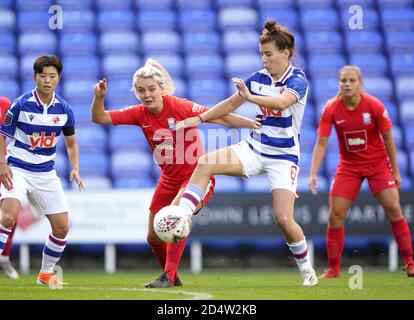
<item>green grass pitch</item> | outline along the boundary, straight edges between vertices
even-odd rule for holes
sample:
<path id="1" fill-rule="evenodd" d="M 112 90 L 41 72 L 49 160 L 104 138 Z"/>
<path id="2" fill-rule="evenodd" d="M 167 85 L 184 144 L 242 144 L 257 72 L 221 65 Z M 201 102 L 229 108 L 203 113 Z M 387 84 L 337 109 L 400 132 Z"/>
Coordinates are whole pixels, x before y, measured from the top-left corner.
<path id="1" fill-rule="evenodd" d="M 409 278 L 402 272 L 389 272 L 385 270 L 363 269 L 362 289 L 349 289 L 349 280 L 353 275 L 343 271 L 341 279 L 320 280 L 318 287 L 308 288 L 302 287 L 299 275 L 296 270 L 256 270 L 209 270 L 199 274 L 193 274 L 187 271 L 182 272 L 180 276 L 185 286 L 165 289 L 145 289 L 142 284 L 157 277 L 159 273 L 152 271 L 120 272 L 113 275 L 90 272 L 65 272 L 63 281 L 70 283 L 62 289 L 53 290 L 47 287 L 34 285 L 36 274 L 25 275 L 19 280 L 9 280 L 0 274 L 0 300 L 15 299 L 62 299 L 69 300 L 74 299 L 81 300 L 85 299 L 146 300 L 186 300 L 190 299 L 203 300 L 292 300 L 298 299 L 305 300 L 321 299 L 338 300 L 384 299 L 409 300 L 414 299 L 414 278 Z"/>

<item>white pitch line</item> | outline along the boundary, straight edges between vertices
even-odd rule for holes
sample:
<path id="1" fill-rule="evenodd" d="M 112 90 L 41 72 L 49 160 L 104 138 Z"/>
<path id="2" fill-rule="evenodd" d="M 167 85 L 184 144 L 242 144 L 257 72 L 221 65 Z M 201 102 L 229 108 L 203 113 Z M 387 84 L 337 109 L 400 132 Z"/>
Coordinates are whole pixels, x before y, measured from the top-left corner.
<path id="1" fill-rule="evenodd" d="M 143 288 L 105 288 L 83 287 L 66 287 L 67 289 L 86 290 L 93 290 L 116 291 L 131 291 L 154 292 L 163 293 L 176 294 L 180 294 L 190 296 L 190 298 L 184 300 L 209 300 L 213 299 L 213 295 L 212 295 L 208 293 L 199 292 L 195 292 L 180 290 L 157 289 Z"/>

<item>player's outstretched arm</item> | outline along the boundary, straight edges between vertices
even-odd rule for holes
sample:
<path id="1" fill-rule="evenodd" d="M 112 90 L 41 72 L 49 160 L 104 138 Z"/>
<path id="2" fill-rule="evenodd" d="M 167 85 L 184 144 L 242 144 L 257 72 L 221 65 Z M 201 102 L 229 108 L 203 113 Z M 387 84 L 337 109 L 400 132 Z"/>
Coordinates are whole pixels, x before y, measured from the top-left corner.
<path id="1" fill-rule="evenodd" d="M 261 122 L 256 119 L 253 120 L 237 114 L 231 113 L 222 118 L 210 121 L 212 123 L 220 124 L 231 127 L 240 128 L 244 128 L 257 129 L 261 127 Z"/>
<path id="2" fill-rule="evenodd" d="M 64 136 L 67 149 L 68 156 L 72 166 L 72 169 L 70 173 L 69 180 L 71 181 L 75 180 L 78 186 L 80 192 L 84 189 L 83 182 L 80 177 L 79 155 L 79 150 L 75 135 L 71 135 L 69 136 Z"/>
<path id="3" fill-rule="evenodd" d="M 109 112 L 105 111 L 104 106 L 104 98 L 107 92 L 107 82 L 106 78 L 104 78 L 94 85 L 94 98 L 91 106 L 91 110 L 92 122 L 100 124 L 112 124 L 112 120 L 109 114 Z"/>
<path id="4" fill-rule="evenodd" d="M 328 139 L 328 137 L 318 135 L 318 137 L 314 147 L 311 166 L 309 182 L 308 184 L 310 192 L 315 195 L 318 193 L 317 188 L 317 179 L 318 181 L 317 174 L 318 172 L 321 164 L 324 158 L 326 151 Z"/>

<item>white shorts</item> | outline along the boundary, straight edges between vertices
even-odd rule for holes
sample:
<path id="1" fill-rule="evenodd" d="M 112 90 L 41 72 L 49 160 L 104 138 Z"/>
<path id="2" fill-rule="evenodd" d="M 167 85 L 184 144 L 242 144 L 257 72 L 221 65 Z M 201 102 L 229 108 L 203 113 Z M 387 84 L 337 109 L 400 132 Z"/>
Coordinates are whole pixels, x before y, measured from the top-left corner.
<path id="1" fill-rule="evenodd" d="M 231 146 L 238 157 L 243 166 L 244 174 L 247 178 L 256 175 L 266 172 L 270 185 L 270 191 L 277 189 L 286 189 L 291 191 L 298 197 L 296 192 L 297 186 L 297 180 L 300 168 L 292 162 L 287 160 L 275 159 L 267 157 L 264 157 L 255 153 L 249 146 L 247 142 L 243 140 L 239 143 Z"/>
<path id="2" fill-rule="evenodd" d="M 35 215 L 43 215 L 68 212 L 68 207 L 60 180 L 55 170 L 48 172 L 32 172 L 19 168 L 11 167 L 13 174 L 13 189 L 9 191 L 1 184 L 1 195 L 0 199 L 11 198 L 17 199 L 22 203 L 26 195 Z"/>

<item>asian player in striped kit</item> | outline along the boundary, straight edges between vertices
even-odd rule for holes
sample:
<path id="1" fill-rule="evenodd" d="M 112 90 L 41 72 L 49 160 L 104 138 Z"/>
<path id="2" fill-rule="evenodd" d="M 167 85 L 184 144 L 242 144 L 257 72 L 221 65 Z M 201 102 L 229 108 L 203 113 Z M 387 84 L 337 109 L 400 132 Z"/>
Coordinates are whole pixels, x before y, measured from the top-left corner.
<path id="1" fill-rule="evenodd" d="M 206 189 L 209 176 L 217 174 L 248 177 L 266 172 L 268 176 L 273 199 L 273 209 L 275 218 L 284 235 L 288 245 L 294 257 L 302 277 L 304 286 L 315 286 L 318 282 L 315 272 L 311 264 L 303 231 L 294 219 L 294 203 L 297 196 L 296 192 L 299 158 L 300 154 L 299 145 L 300 127 L 307 99 L 308 85 L 305 74 L 297 68 L 292 66 L 291 59 L 294 52 L 294 35 L 271 19 L 265 22 L 263 31 L 259 41 L 259 47 L 264 69 L 254 73 L 245 81 L 236 78 L 232 79 L 239 91 L 198 117 L 189 118 L 178 124 L 178 128 L 196 126 L 202 121 L 210 121 L 233 111 L 242 105 L 245 101 L 249 101 L 257 105 L 257 115 L 261 120 L 262 128 L 253 130 L 246 139 L 235 145 L 218 150 L 201 157 L 188 185 L 181 199 L 180 204 L 191 216 Z"/>
<path id="2" fill-rule="evenodd" d="M 80 190 L 84 189 L 79 173 L 79 151 L 75 136 L 73 112 L 70 105 L 61 97 L 55 93 L 55 89 L 58 85 L 63 67 L 59 58 L 55 56 L 40 56 L 34 63 L 34 80 L 37 86 L 34 90 L 25 93 L 13 101 L 4 118 L 0 131 L 0 159 L 1 203 L 2 217 L 0 223 L 0 253 L 3 251 L 12 229 L 16 222 L 23 198 L 27 195 L 30 204 L 35 212 L 45 215 L 50 223 L 52 231 L 47 237 L 43 251 L 41 268 L 36 283 L 42 285 L 60 285 L 65 284 L 54 275 L 54 267 L 59 260 L 66 246 L 66 238 L 68 231 L 68 208 L 61 183 L 54 169 L 54 159 L 56 155 L 56 146 L 59 135 L 63 132 L 69 158 L 72 165 L 70 180 L 75 180 Z M 6 136 L 11 138 L 5 155 L 6 143 Z"/>

